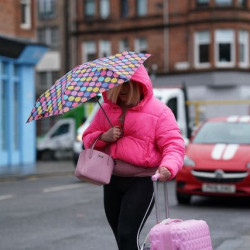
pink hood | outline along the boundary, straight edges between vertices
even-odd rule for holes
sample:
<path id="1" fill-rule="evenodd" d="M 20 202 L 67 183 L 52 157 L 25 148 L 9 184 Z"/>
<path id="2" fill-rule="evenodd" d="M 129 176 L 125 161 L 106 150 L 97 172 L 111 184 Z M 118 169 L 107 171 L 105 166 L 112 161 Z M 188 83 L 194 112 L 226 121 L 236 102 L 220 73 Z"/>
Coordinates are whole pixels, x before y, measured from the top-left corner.
<path id="1" fill-rule="evenodd" d="M 166 167 L 170 170 L 172 178 L 174 177 L 183 164 L 185 146 L 174 116 L 172 112 L 164 103 L 153 97 L 152 83 L 148 74 L 144 66 L 141 66 L 132 77 L 131 80 L 135 81 L 142 85 L 143 89 L 143 98 L 140 103 L 136 106 L 127 110 L 125 115 L 123 127 L 123 136 L 114 143 L 109 144 L 109 148 L 111 155 L 114 159 L 119 159 L 133 164 L 138 166 L 149 167 L 153 167 L 162 166 Z M 83 140 L 85 148 L 90 148 L 96 138 L 111 128 L 103 113 L 100 109 L 92 122 L 83 135 Z M 107 98 L 105 93 L 103 93 L 105 103 L 103 104 L 103 108 L 114 126 L 121 126 L 119 119 L 122 113 L 121 108 L 117 105 L 110 102 Z M 104 150 L 107 144 L 99 139 L 95 147 L 99 150 Z"/>
<path id="2" fill-rule="evenodd" d="M 143 94 L 144 98 L 143 99 L 136 108 L 140 108 L 142 106 L 153 96 L 152 83 L 150 78 L 144 66 L 142 64 L 130 79 L 143 86 Z M 107 98 L 107 92 L 104 92 L 103 94 L 104 102 L 107 103 L 111 104 L 111 103 Z"/>

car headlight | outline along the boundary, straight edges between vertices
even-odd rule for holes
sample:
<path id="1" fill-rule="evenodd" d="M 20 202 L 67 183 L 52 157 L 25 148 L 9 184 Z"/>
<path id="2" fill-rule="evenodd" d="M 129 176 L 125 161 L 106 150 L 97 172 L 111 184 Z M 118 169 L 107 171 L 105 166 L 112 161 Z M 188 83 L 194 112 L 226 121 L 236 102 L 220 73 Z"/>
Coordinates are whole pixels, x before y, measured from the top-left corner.
<path id="1" fill-rule="evenodd" d="M 250 163 L 249 161 L 246 165 L 247 168 L 250 169 Z"/>
<path id="2" fill-rule="evenodd" d="M 184 165 L 187 166 L 194 167 L 195 166 L 195 162 L 190 158 L 186 156 L 185 155 L 184 161 Z"/>
<path id="3" fill-rule="evenodd" d="M 80 142 L 82 141 L 82 134 L 78 134 L 76 138 L 77 141 Z"/>

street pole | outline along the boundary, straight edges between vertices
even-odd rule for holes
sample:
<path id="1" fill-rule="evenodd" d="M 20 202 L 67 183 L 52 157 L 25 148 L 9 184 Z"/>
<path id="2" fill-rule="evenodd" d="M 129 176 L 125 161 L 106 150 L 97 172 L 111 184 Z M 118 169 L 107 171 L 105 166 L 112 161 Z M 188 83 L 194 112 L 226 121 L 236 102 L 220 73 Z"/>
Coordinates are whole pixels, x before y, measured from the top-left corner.
<path id="1" fill-rule="evenodd" d="M 164 71 L 167 72 L 169 71 L 169 38 L 169 33 L 168 28 L 167 26 L 169 21 L 168 8 L 168 0 L 163 0 L 163 18 L 164 34 Z"/>

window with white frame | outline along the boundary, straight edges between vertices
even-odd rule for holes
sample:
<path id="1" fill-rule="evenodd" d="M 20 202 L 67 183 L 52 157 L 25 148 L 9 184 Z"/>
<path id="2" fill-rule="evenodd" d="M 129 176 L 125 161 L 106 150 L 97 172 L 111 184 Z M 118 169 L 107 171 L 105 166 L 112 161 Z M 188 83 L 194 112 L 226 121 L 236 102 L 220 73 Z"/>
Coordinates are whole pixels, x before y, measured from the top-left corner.
<path id="1" fill-rule="evenodd" d="M 210 65 L 210 56 L 209 58 L 210 52 L 210 42 L 211 44 L 210 32 L 208 31 L 200 31 L 195 33 L 195 56 L 195 67 L 209 67 Z"/>
<path id="2" fill-rule="evenodd" d="M 84 8 L 85 6 L 84 10 L 85 16 L 86 18 L 90 18 L 94 17 L 95 13 L 95 0 L 85 0 L 85 4 Z"/>
<path id="3" fill-rule="evenodd" d="M 99 45 L 99 57 L 105 57 L 111 55 L 111 45 L 110 41 L 106 40 L 100 40 Z"/>
<path id="4" fill-rule="evenodd" d="M 226 29 L 224 30 L 216 30 L 215 33 L 215 65 L 218 67 L 231 67 L 235 65 L 235 35 L 233 30 Z"/>
<path id="5" fill-rule="evenodd" d="M 104 19 L 108 18 L 110 14 L 110 1 L 108 0 L 100 0 L 100 17 Z"/>
<path id="6" fill-rule="evenodd" d="M 38 0 L 38 13 L 40 18 L 49 18 L 54 17 L 56 12 L 54 11 L 56 11 L 55 0 Z"/>
<path id="7" fill-rule="evenodd" d="M 146 38 L 138 38 L 136 39 L 135 40 L 135 52 L 147 53 L 147 48 L 148 50 L 147 46 L 147 42 Z"/>
<path id="8" fill-rule="evenodd" d="M 199 7 L 208 6 L 209 4 L 209 0 L 197 0 L 196 3 L 197 6 Z"/>
<path id="9" fill-rule="evenodd" d="M 55 48 L 57 49 L 59 45 L 59 31 L 57 27 L 48 27 L 44 28 L 38 29 L 37 33 L 38 35 L 38 41 L 41 43 L 43 43 L 51 47 L 51 48 Z"/>
<path id="10" fill-rule="evenodd" d="M 59 72 L 57 71 L 44 71 L 42 72 L 38 72 L 38 83 L 39 87 L 38 91 L 44 91 L 48 89 L 55 83 L 58 78 L 59 80 Z"/>
<path id="11" fill-rule="evenodd" d="M 31 1 L 29 0 L 20 0 L 21 8 L 21 28 L 24 29 L 30 29 L 31 27 Z"/>
<path id="12" fill-rule="evenodd" d="M 238 39 L 239 59 L 239 66 L 242 67 L 248 67 L 249 65 L 249 36 L 248 31 L 244 30 L 240 30 L 238 35 Z"/>
<path id="13" fill-rule="evenodd" d="M 147 0 L 137 0 L 137 15 L 139 16 L 143 16 L 147 15 Z"/>
<path id="14" fill-rule="evenodd" d="M 93 41 L 85 41 L 87 42 L 83 42 L 82 49 L 83 53 L 82 58 L 83 58 L 83 62 L 86 62 L 91 61 L 95 59 L 96 59 L 96 43 Z"/>
<path id="15" fill-rule="evenodd" d="M 215 4 L 218 6 L 231 6 L 233 4 L 233 0 L 215 0 Z"/>
<path id="16" fill-rule="evenodd" d="M 119 42 L 119 50 L 120 52 L 125 51 L 129 51 L 129 43 L 128 39 L 121 39 Z"/>

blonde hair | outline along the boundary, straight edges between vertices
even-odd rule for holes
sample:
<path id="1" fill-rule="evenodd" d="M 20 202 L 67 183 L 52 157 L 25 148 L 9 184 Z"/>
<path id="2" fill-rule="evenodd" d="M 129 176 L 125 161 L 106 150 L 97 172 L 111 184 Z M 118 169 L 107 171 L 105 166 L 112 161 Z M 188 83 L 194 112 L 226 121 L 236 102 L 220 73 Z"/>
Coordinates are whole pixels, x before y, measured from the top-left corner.
<path id="1" fill-rule="evenodd" d="M 133 81 L 129 81 L 129 82 L 122 83 L 125 84 L 129 84 L 130 86 L 130 90 L 128 95 L 127 102 L 124 104 L 129 105 L 135 106 L 140 102 L 141 94 L 140 87 L 138 83 Z M 122 85 L 123 84 L 121 84 L 116 87 L 113 88 L 108 91 L 107 92 L 107 98 L 113 103 L 117 104 L 118 100 L 118 97 L 122 87 Z"/>

